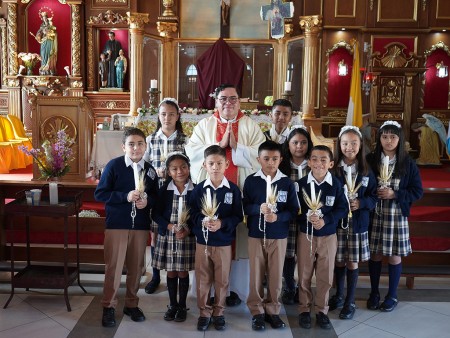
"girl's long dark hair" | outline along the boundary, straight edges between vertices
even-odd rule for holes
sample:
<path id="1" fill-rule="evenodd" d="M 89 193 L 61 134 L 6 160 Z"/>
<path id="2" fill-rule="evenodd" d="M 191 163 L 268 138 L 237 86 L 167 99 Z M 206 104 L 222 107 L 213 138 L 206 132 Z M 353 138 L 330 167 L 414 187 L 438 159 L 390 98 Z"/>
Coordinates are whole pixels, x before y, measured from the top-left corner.
<path id="1" fill-rule="evenodd" d="M 348 129 L 342 133 L 337 142 L 336 147 L 337 148 L 335 152 L 336 156 L 335 163 L 335 176 L 342 176 L 342 170 L 339 170 L 339 164 L 345 157 L 341 149 L 340 143 L 342 136 L 348 133 L 352 133 L 358 136 L 360 140 L 360 148 L 356 157 L 357 163 L 357 169 L 359 174 L 366 176 L 369 171 L 369 166 L 366 159 L 365 149 L 362 137 L 354 130 Z"/>
<path id="2" fill-rule="evenodd" d="M 376 144 L 375 149 L 372 153 L 367 156 L 370 167 L 378 177 L 379 172 L 379 168 L 381 161 L 381 154 L 383 150 L 381 143 L 381 134 L 394 134 L 398 136 L 399 140 L 398 145 L 396 149 L 396 162 L 394 171 L 394 175 L 400 176 L 404 176 L 406 173 L 407 162 L 409 158 L 408 154 L 405 147 L 405 137 L 402 128 L 399 128 L 394 125 L 389 124 L 384 126 L 377 131 L 376 140 Z"/>
<path id="3" fill-rule="evenodd" d="M 183 129 L 181 121 L 181 116 L 179 106 L 174 102 L 170 100 L 163 100 L 159 105 L 158 110 L 158 114 L 159 116 L 159 111 L 162 104 L 166 104 L 171 106 L 175 108 L 179 116 L 178 120 L 176 121 L 175 128 L 178 133 L 175 139 L 175 142 L 177 145 L 180 144 L 180 140 L 182 136 L 183 135 L 184 135 Z M 154 136 L 157 132 L 162 126 L 161 122 L 158 115 L 156 130 L 153 134 Z"/>
<path id="4" fill-rule="evenodd" d="M 287 176 L 290 177 L 291 171 L 291 167 L 290 163 L 292 158 L 292 155 L 289 150 L 289 142 L 294 136 L 299 134 L 305 136 L 308 144 L 308 148 L 305 154 L 305 159 L 309 158 L 313 144 L 310 135 L 307 131 L 302 128 L 296 128 L 291 130 L 286 140 L 282 145 L 282 161 L 279 167 L 280 171 Z"/>

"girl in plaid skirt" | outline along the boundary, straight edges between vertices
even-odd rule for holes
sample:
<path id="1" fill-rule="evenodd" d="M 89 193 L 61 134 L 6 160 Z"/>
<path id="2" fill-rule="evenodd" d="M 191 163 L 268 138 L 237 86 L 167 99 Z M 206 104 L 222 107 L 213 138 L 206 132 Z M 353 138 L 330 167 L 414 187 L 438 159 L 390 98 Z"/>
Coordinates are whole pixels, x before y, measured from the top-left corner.
<path id="1" fill-rule="evenodd" d="M 305 126 L 297 125 L 293 125 L 286 140 L 282 146 L 282 162 L 279 168 L 281 172 L 292 179 L 295 182 L 308 174 L 310 170 L 307 164 L 308 159 L 313 145 L 309 134 Z M 283 270 L 283 275 L 285 282 L 285 287 L 282 294 L 282 301 L 284 304 L 291 305 L 298 301 L 298 288 L 294 278 L 296 262 L 295 260 L 297 244 L 297 239 L 298 231 L 295 219 L 290 224 L 287 240 L 287 244 L 286 253 Z"/>
<path id="2" fill-rule="evenodd" d="M 404 133 L 399 123 L 395 121 L 385 121 L 378 131 L 376 147 L 373 153 L 369 154 L 368 161 L 378 180 L 378 188 L 377 192 L 378 198 L 377 206 L 371 215 L 370 244 L 371 257 L 369 261 L 369 269 L 371 284 L 371 293 L 367 303 L 368 308 L 374 310 L 379 309 L 386 312 L 392 311 L 397 306 L 397 289 L 402 270 L 401 257 L 406 256 L 412 252 L 410 242 L 408 220 L 411 204 L 422 197 L 423 191 L 421 180 L 417 166 L 407 153 L 405 149 Z M 379 283 L 382 265 L 382 256 L 387 256 L 389 261 L 389 290 L 384 300 L 380 305 Z M 382 164 L 389 168 L 388 170 L 380 170 Z M 388 176 L 392 170 L 392 177 Z M 383 179 L 383 175 L 389 179 Z"/>
<path id="3" fill-rule="evenodd" d="M 168 155 L 167 164 L 167 178 L 171 178 L 160 188 L 155 206 L 151 215 L 158 225 L 158 235 L 152 262 L 152 266 L 160 270 L 164 268 L 167 272 L 167 284 L 170 302 L 164 317 L 166 321 L 182 322 L 186 320 L 186 300 L 189 287 L 189 271 L 194 269 L 195 245 L 195 238 L 191 233 L 191 228 L 189 219 L 185 222 L 185 216 L 187 204 L 190 194 L 194 187 L 190 177 L 190 162 L 186 155 L 180 152 L 175 152 Z"/>
<path id="4" fill-rule="evenodd" d="M 146 139 L 147 145 L 147 149 L 143 158 L 152 164 L 158 174 L 159 186 L 162 187 L 165 181 L 166 173 L 166 168 L 165 163 L 168 153 L 176 151 L 180 151 L 184 152 L 184 146 L 187 142 L 187 137 L 183 132 L 180 116 L 180 111 L 177 100 L 173 98 L 164 98 L 158 106 L 158 120 L 156 130 L 153 134 L 149 135 Z M 160 283 L 160 274 L 158 269 L 153 268 L 153 272 L 152 279 L 145 288 L 146 293 L 151 294 L 155 292 Z M 151 252 L 153 257 L 158 229 L 158 224 L 152 221 L 151 230 Z"/>
<path id="5" fill-rule="evenodd" d="M 335 269 L 336 294 L 330 298 L 328 306 L 330 311 L 343 306 L 338 318 L 345 319 L 352 319 L 355 312 L 355 293 L 358 277 L 358 263 L 367 261 L 370 255 L 368 234 L 369 220 L 369 212 L 375 207 L 377 199 L 376 191 L 377 182 L 365 159 L 362 135 L 358 127 L 350 126 L 344 126 L 339 133 L 335 162 L 337 166 L 335 175 L 343 184 L 348 199 L 351 212 L 347 217 L 341 220 L 337 230 L 337 249 Z M 345 300 L 343 296 L 345 277 L 347 277 L 347 294 Z M 354 189 L 359 186 L 358 190 Z"/>

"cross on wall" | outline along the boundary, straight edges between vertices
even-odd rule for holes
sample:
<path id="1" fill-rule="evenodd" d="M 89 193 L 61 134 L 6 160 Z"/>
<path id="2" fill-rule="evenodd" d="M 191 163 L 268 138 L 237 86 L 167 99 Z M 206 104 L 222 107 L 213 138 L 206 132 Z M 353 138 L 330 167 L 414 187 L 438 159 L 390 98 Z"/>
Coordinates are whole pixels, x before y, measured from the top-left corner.
<path id="1" fill-rule="evenodd" d="M 260 15 L 262 20 L 266 21 L 270 21 L 270 34 L 272 38 L 276 39 L 280 39 L 284 37 L 285 26 L 284 19 L 287 18 L 292 18 L 294 13 L 294 6 L 292 2 L 282 2 L 282 0 L 271 0 L 269 5 L 261 6 Z"/>

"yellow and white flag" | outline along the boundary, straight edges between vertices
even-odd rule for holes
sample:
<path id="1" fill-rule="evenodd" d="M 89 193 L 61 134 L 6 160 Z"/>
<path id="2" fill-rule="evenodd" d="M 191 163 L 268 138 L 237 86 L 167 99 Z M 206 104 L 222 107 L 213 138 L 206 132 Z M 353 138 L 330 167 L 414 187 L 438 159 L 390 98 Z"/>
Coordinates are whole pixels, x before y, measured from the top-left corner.
<path id="1" fill-rule="evenodd" d="M 353 62 L 351 82 L 350 91 L 350 96 L 348 109 L 347 114 L 346 125 L 350 125 L 360 127 L 362 127 L 362 106 L 361 83 L 360 65 L 359 52 L 359 47 L 356 39 L 353 46 Z"/>

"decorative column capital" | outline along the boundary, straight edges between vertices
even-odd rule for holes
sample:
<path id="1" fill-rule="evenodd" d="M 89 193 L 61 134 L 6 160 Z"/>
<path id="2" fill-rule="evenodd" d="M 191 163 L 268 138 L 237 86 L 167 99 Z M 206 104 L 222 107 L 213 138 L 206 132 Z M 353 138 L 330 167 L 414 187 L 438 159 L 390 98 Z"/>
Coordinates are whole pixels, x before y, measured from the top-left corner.
<path id="1" fill-rule="evenodd" d="M 161 37 L 171 38 L 175 37 L 177 36 L 175 36 L 178 30 L 178 24 L 175 22 L 166 22 L 158 21 L 157 24 L 157 28 L 159 33 Z"/>
<path id="2" fill-rule="evenodd" d="M 149 14 L 147 13 L 127 12 L 126 11 L 128 23 L 131 29 L 135 29 L 142 30 L 144 29 L 144 25 L 149 22 Z"/>
<path id="3" fill-rule="evenodd" d="M 320 15 L 315 15 L 311 16 L 300 16 L 300 26 L 303 31 L 304 29 L 305 35 L 318 35 L 320 32 L 322 28 L 322 16 Z"/>

